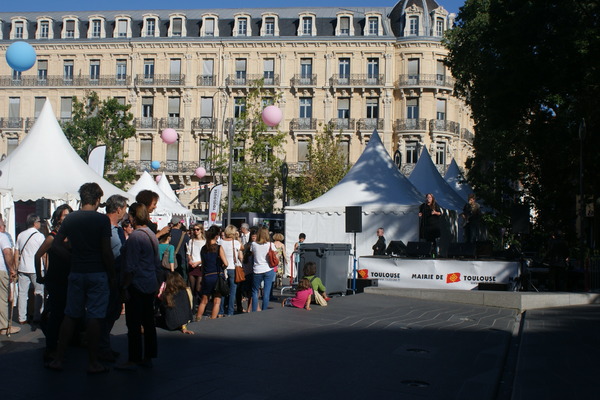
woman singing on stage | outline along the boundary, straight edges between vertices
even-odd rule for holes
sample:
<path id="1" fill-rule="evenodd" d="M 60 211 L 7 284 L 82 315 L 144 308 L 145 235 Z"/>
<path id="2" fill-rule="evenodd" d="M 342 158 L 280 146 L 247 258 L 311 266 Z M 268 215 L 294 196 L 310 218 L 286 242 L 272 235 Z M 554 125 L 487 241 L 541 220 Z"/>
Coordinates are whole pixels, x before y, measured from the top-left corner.
<path id="1" fill-rule="evenodd" d="M 421 230 L 420 235 L 426 241 L 432 243 L 434 254 L 437 254 L 437 245 L 436 241 L 440 236 L 440 220 L 441 212 L 440 208 L 436 202 L 434 196 L 429 192 L 426 196 L 426 202 L 421 205 L 419 209 L 420 225 Z"/>

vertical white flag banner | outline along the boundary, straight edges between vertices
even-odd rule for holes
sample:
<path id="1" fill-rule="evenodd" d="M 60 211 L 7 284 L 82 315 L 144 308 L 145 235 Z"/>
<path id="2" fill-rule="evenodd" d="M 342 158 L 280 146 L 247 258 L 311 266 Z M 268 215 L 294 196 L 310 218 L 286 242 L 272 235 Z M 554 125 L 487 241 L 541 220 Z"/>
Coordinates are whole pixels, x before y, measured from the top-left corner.
<path id="1" fill-rule="evenodd" d="M 209 216 L 208 227 L 212 226 L 217 220 L 217 218 L 220 212 L 220 203 L 223 186 L 222 184 L 216 186 L 212 188 L 210 193 L 209 210 Z"/>
<path id="2" fill-rule="evenodd" d="M 88 157 L 88 164 L 99 176 L 103 177 L 104 172 L 104 168 L 106 149 L 106 145 L 102 145 L 94 148 L 90 153 Z"/>

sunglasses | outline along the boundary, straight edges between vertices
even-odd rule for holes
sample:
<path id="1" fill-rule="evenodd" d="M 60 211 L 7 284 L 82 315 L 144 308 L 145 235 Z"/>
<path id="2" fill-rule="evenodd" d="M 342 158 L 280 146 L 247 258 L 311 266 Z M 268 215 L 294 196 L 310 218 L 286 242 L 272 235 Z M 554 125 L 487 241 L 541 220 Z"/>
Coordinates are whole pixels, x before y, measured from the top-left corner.
<path id="1" fill-rule="evenodd" d="M 197 228 L 192 229 L 195 231 L 201 231 L 201 229 Z"/>

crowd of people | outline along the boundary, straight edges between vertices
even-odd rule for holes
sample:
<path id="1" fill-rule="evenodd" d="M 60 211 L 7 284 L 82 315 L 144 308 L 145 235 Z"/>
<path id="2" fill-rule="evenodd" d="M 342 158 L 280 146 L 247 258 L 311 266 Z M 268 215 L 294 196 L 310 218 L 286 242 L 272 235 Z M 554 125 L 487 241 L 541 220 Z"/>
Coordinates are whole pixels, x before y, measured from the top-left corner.
<path id="1" fill-rule="evenodd" d="M 89 357 L 87 372 L 91 374 L 109 371 L 104 362 L 117 362 L 120 355 L 111 344 L 111 331 L 116 321 L 124 314 L 127 328 L 128 350 L 127 360 L 115 365 L 116 369 L 131 370 L 140 367 L 152 367 L 152 361 L 158 354 L 157 327 L 194 334 L 188 327 L 189 322 L 231 316 L 237 313 L 254 312 L 268 309 L 274 285 L 282 286 L 288 264 L 283 234 L 277 233 L 272 237 L 267 227 L 252 228 L 244 223 L 239 230 L 233 224 L 223 228 L 213 224 L 205 232 L 204 223 L 192 223 L 188 231 L 180 217 L 173 217 L 168 225 L 159 230 L 150 217 L 158 202 L 158 195 L 150 190 L 141 191 L 132 205 L 125 196 L 113 195 L 101 203 L 103 192 L 97 183 L 86 183 L 79 188 L 80 208 L 75 212 L 66 204 L 57 207 L 52 215 L 50 231 L 44 232 L 45 222 L 36 214 L 27 215 L 26 227 L 13 242 L 0 216 L 0 245 L 4 260 L 0 273 L 0 334 L 12 334 L 20 332 L 20 326 L 12 326 L 13 296 L 17 296 L 18 324 L 34 323 L 40 326 L 46 337 L 44 360 L 46 368 L 61 371 L 70 344 L 84 331 Z M 288 303 L 308 310 L 316 292 L 325 294 L 325 288 L 316 274 L 316 266 L 306 263 L 304 274 L 307 278 L 300 280 L 295 298 Z M 17 281 L 19 289 L 17 294 L 9 287 Z M 305 235 L 301 234 L 295 249 L 304 241 Z M 275 265 L 271 253 L 277 255 Z"/>

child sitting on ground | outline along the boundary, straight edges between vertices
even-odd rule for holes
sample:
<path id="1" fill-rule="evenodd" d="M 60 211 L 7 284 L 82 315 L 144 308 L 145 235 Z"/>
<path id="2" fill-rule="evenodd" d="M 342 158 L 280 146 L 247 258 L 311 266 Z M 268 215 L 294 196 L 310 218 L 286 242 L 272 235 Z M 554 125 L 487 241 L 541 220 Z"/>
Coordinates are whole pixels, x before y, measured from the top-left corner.
<path id="1" fill-rule="evenodd" d="M 158 296 L 160 300 L 160 317 L 157 317 L 157 326 L 169 330 L 179 330 L 185 334 L 194 334 L 194 332 L 187 329 L 187 323 L 192 319 L 191 300 L 191 295 L 182 277 L 177 272 L 168 272 L 164 285 Z"/>
<path id="2" fill-rule="evenodd" d="M 303 269 L 304 277 L 306 279 L 309 281 L 314 292 L 319 292 L 327 302 L 330 300 L 330 297 L 327 297 L 326 288 L 323 284 L 320 278 L 316 276 L 316 270 L 317 270 L 315 262 L 309 261 L 311 262 L 306 262 Z"/>
<path id="3" fill-rule="evenodd" d="M 298 284 L 297 289 L 296 296 L 293 298 L 289 298 L 285 299 L 282 303 L 282 307 L 289 306 L 287 307 L 306 308 L 306 310 L 311 310 L 310 305 L 311 300 L 312 290 L 310 282 L 306 279 L 301 279 Z"/>

